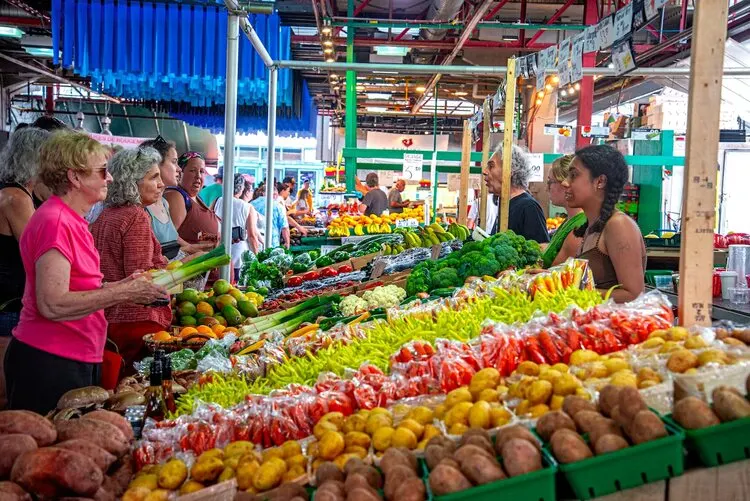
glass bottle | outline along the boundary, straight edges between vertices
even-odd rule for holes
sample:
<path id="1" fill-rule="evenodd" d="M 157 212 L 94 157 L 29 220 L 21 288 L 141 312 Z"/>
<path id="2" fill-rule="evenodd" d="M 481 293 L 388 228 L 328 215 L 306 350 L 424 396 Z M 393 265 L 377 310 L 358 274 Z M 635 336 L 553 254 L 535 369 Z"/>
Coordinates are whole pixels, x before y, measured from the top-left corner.
<path id="1" fill-rule="evenodd" d="M 170 413 L 174 413 L 176 410 L 176 406 L 173 391 L 173 382 L 171 360 L 169 357 L 165 357 L 162 362 L 163 363 L 162 376 L 162 395 L 166 410 Z"/>
<path id="2" fill-rule="evenodd" d="M 159 421 L 165 418 L 166 408 L 163 396 L 162 381 L 162 360 L 155 360 L 151 362 L 150 371 L 150 385 L 146 393 L 146 410 L 144 419 L 150 418 Z"/>

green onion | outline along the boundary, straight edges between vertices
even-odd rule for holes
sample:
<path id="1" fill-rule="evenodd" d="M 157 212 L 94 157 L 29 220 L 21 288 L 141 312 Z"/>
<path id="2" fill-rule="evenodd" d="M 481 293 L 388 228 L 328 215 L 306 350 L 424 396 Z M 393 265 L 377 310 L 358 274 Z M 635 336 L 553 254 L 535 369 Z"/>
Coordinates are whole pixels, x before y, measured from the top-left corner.
<path id="1" fill-rule="evenodd" d="M 231 257 L 225 253 L 224 245 L 220 245 L 210 252 L 192 260 L 180 267 L 172 270 L 160 270 L 156 273 L 152 273 L 152 279 L 155 284 L 164 286 L 165 288 L 170 289 L 184 282 L 221 266 L 228 265 L 231 261 Z"/>

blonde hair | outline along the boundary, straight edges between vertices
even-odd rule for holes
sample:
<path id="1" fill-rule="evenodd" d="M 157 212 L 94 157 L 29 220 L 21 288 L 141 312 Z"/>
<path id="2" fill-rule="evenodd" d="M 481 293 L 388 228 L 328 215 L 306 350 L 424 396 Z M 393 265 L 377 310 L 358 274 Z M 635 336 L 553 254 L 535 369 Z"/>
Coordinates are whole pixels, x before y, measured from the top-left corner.
<path id="1" fill-rule="evenodd" d="M 67 131 L 62 131 L 53 134 L 42 146 L 40 154 L 40 163 L 39 176 L 42 182 L 56 195 L 64 195 L 71 188 L 67 175 L 68 169 L 79 173 L 90 174 L 90 169 L 88 165 L 89 156 L 97 154 L 108 156 L 109 151 L 106 147 L 86 134 Z"/>
<path id="2" fill-rule="evenodd" d="M 565 155 L 558 158 L 553 162 L 551 169 L 551 173 L 555 180 L 560 183 L 567 179 L 569 174 L 570 167 L 575 156 L 576 155 L 571 154 Z"/>

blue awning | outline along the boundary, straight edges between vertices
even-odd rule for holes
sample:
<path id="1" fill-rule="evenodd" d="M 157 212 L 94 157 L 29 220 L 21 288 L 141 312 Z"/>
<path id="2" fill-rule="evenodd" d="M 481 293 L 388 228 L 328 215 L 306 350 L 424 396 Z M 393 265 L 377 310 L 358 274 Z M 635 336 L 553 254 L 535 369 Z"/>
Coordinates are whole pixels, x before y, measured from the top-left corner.
<path id="1" fill-rule="evenodd" d="M 227 15 L 224 9 L 216 5 L 134 2 L 114 0 L 52 0 L 53 63 L 59 64 L 58 53 L 62 52 L 62 65 L 81 76 L 90 78 L 93 88 L 113 96 L 132 99 L 183 102 L 195 107 L 213 107 L 224 103 L 226 60 Z M 240 34 L 238 101 L 240 106 L 265 106 L 267 102 L 267 69 L 245 36 Z M 276 13 L 269 15 L 249 15 L 248 19 L 274 59 L 290 59 L 290 28 L 281 26 L 279 17 Z M 280 69 L 278 81 L 278 107 L 292 107 L 294 101 L 292 72 Z"/>

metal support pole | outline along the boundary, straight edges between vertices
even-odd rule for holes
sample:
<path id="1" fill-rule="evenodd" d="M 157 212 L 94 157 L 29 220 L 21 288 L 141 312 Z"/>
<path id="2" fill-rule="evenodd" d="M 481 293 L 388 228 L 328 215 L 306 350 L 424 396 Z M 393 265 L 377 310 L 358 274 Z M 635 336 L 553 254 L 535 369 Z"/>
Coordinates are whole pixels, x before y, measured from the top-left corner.
<path id="1" fill-rule="evenodd" d="M 430 223 L 435 222 L 437 217 L 437 191 L 438 179 L 436 154 L 437 156 L 437 116 L 438 106 L 439 84 L 436 83 L 433 96 L 434 102 L 433 133 L 433 152 L 431 164 L 431 173 L 432 205 L 432 215 Z"/>
<path id="2" fill-rule="evenodd" d="M 268 107 L 268 135 L 267 158 L 266 185 L 265 196 L 266 196 L 265 233 L 265 248 L 271 248 L 273 216 L 273 207 L 274 201 L 273 196 L 275 188 L 273 184 L 274 176 L 275 146 L 276 120 L 277 92 L 278 69 L 272 66 L 269 70 Z"/>
<path id="3" fill-rule="evenodd" d="M 232 215 L 234 187 L 234 144 L 236 129 L 239 44 L 239 16 L 231 13 L 228 17 L 227 30 L 226 81 L 225 91 L 224 164 L 221 240 L 227 252 L 231 250 L 232 238 Z M 231 263 L 220 270 L 220 276 L 227 281 L 230 277 Z"/>
<path id="4" fill-rule="evenodd" d="M 346 99 L 345 122 L 345 144 L 346 148 L 357 148 L 357 101 L 356 84 L 357 80 L 355 71 L 349 70 L 346 73 Z M 354 192 L 357 172 L 357 161 L 355 157 L 346 158 L 345 170 L 346 188 L 349 193 Z M 346 56 L 347 64 L 352 64 L 355 62 L 354 57 L 354 46 L 355 28 L 350 25 L 347 28 L 347 45 Z M 348 0 L 347 5 L 347 14 L 350 18 L 354 17 L 354 0 Z"/>
<path id="5" fill-rule="evenodd" d="M 590 126 L 592 117 L 594 93 L 594 82 L 592 76 L 584 76 L 580 84 L 580 91 L 578 95 L 578 99 L 576 141 L 576 149 L 582 148 L 591 144 L 591 139 L 583 137 L 581 133 L 584 126 Z M 586 0 L 584 7 L 584 22 L 588 25 L 595 25 L 598 21 L 598 17 L 597 0 Z M 584 53 L 582 57 L 582 63 L 583 67 L 596 67 L 596 52 Z"/>

